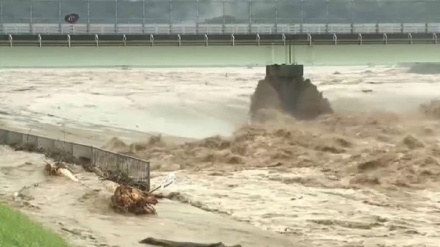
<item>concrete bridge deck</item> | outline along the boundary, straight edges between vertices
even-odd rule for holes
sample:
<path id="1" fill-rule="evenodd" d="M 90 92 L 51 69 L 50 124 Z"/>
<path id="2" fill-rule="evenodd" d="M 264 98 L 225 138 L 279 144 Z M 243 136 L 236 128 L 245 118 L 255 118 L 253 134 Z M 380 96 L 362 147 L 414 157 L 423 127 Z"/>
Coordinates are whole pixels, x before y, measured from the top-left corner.
<path id="1" fill-rule="evenodd" d="M 109 46 L 97 47 L 89 47 L 81 46 L 68 48 L 67 46 L 61 47 L 52 46 L 40 47 L 0 47 L 0 68 L 78 68 L 105 67 L 109 68 L 120 67 L 164 67 L 168 68 L 177 67 L 228 67 L 245 66 L 249 67 L 264 66 L 269 64 L 296 63 L 307 66 L 316 65 L 345 65 L 364 65 L 368 64 L 385 65 L 391 65 L 399 63 L 440 63 L 440 45 L 425 44 L 413 45 L 400 44 L 386 45 L 380 45 L 339 45 L 293 46 L 258 45 L 248 46 L 181 46 L 138 46 L 116 47 Z"/>

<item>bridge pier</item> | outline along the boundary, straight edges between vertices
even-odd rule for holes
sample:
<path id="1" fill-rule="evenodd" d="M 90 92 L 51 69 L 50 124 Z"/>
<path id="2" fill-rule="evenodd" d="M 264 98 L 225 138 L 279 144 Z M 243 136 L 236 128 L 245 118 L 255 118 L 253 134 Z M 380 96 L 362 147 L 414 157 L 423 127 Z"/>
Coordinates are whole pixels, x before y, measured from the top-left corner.
<path id="1" fill-rule="evenodd" d="M 275 110 L 286 113 L 298 119 L 308 120 L 313 119 L 322 114 L 332 113 L 333 111 L 327 99 L 323 98 L 322 94 L 318 91 L 316 86 L 312 84 L 310 80 L 303 78 L 304 66 L 293 64 L 286 65 L 286 64 L 279 65 L 275 64 L 266 66 L 266 75 L 264 80 L 259 81 L 255 92 L 251 98 L 251 103 L 250 112 L 251 118 L 255 121 L 266 121 L 271 116 L 264 113 L 267 110 Z"/>

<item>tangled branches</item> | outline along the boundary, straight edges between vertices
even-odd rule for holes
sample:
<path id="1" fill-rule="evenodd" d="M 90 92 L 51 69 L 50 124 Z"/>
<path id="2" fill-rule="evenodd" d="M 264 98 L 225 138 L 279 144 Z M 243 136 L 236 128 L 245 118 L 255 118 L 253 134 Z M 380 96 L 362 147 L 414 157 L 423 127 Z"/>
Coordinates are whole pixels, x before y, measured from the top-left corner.
<path id="1" fill-rule="evenodd" d="M 116 211 L 122 213 L 131 213 L 136 215 L 149 214 L 156 214 L 156 211 L 153 206 L 157 204 L 158 202 L 155 196 L 147 192 L 148 188 L 148 183 L 137 181 L 132 178 L 126 173 L 122 171 L 118 170 L 114 171 L 109 170 L 107 171 L 102 171 L 96 172 L 101 180 L 109 180 L 120 185 L 115 189 L 114 193 L 111 197 L 111 207 Z"/>
<path id="2" fill-rule="evenodd" d="M 111 197 L 112 207 L 116 210 L 120 212 L 126 213 L 130 212 L 136 215 L 147 214 L 156 214 L 155 208 L 151 205 L 156 205 L 158 202 L 154 195 L 144 192 L 143 192 L 136 188 L 129 186 L 123 185 L 119 185 L 116 189 L 113 196 Z"/>

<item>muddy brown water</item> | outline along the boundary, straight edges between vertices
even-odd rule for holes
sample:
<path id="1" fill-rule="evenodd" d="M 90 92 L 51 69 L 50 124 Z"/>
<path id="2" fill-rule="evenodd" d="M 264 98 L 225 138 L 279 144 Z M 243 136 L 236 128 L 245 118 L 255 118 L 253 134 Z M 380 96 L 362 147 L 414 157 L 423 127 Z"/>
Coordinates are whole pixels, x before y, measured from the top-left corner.
<path id="1" fill-rule="evenodd" d="M 403 69 L 390 67 L 326 68 L 308 67 L 306 77 L 311 79 L 331 102 L 333 108 L 339 115 L 305 126 L 298 124 L 280 132 L 295 134 L 290 137 L 273 137 L 268 131 L 245 144 L 249 147 L 245 164 L 235 164 L 227 169 L 220 164 L 209 164 L 194 172 L 187 169 L 178 172 L 178 182 L 170 190 L 182 193 L 215 213 L 209 213 L 184 205 L 166 201 L 157 206 L 159 216 L 136 218 L 114 214 L 108 207 L 108 184 L 103 184 L 87 173 L 79 173 L 81 185 L 59 178 L 47 180 L 42 174 L 43 159 L 40 155 L 6 152 L 0 153 L 0 192 L 3 198 L 10 201 L 12 193 L 27 185 L 35 183 L 40 185 L 23 191 L 25 198 L 13 204 L 60 233 L 77 246 L 136 246 L 138 241 L 146 237 L 181 238 L 186 241 L 223 241 L 227 244 L 241 243 L 245 246 L 331 246 L 335 247 L 362 246 L 372 247 L 419 246 L 437 247 L 439 238 L 440 206 L 438 185 L 440 142 L 439 121 L 427 121 L 405 116 L 396 117 L 392 114 L 367 115 L 370 113 L 388 111 L 400 113 L 416 110 L 421 104 L 440 97 L 440 76 L 408 73 Z M 149 140 L 146 132 L 190 138 L 200 138 L 217 134 L 228 135 L 246 122 L 250 97 L 258 81 L 264 77 L 264 70 L 223 69 L 215 71 L 196 69 L 158 71 L 154 70 L 57 70 L 1 71 L 0 76 L 0 118 L 0 126 L 68 141 L 76 141 L 100 146 L 113 137 L 117 137 L 128 143 Z M 156 152 L 155 168 L 162 170 L 180 169 L 182 163 L 171 159 L 183 153 Z M 343 148 L 342 153 L 332 153 L 316 147 L 324 143 L 324 148 L 336 145 L 333 140 L 345 140 L 354 145 Z M 425 148 L 410 150 L 401 146 L 403 138 L 411 135 L 424 144 Z M 375 166 L 361 171 L 356 168 L 363 159 L 376 161 Z M 281 161 L 279 168 L 267 168 L 274 162 L 265 162 L 273 157 Z M 195 170 L 199 164 L 184 157 L 183 161 L 188 162 Z M 225 154 L 204 147 L 205 154 Z M 378 159 L 382 153 L 391 154 L 391 158 Z M 260 170 L 250 170 L 256 164 L 261 164 Z M 364 112 L 365 116 L 350 114 Z M 229 216 L 219 216 L 218 211 Z"/>
<path id="2" fill-rule="evenodd" d="M 241 244 L 245 246 L 265 247 L 272 246 L 292 246 L 293 242 L 285 237 L 277 234 L 263 231 L 246 223 L 237 222 L 227 217 L 204 211 L 186 204 L 166 200 L 162 200 L 157 206 L 158 215 L 141 217 L 120 215 L 113 212 L 109 207 L 110 192 L 107 185 L 99 180 L 94 174 L 82 172 L 76 174 L 81 183 L 74 182 L 62 177 L 48 178 L 43 174 L 43 170 L 45 158 L 39 154 L 12 151 L 10 148 L 2 146 L 0 150 L 0 194 L 3 199 L 10 200 L 15 192 L 19 192 L 19 195 L 12 204 L 18 207 L 27 214 L 60 233 L 70 242 L 76 246 L 145 246 L 137 242 L 147 237 L 161 238 L 179 241 L 206 242 L 217 242 L 221 241 L 227 244 Z"/>

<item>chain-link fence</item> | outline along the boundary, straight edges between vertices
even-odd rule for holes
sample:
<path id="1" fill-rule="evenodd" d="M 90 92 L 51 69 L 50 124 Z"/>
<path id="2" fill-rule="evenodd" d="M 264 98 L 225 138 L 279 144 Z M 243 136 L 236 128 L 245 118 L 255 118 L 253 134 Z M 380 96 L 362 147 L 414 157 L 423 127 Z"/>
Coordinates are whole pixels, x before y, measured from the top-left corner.
<path id="1" fill-rule="evenodd" d="M 120 171 L 124 172 L 137 181 L 141 181 L 147 184 L 147 189 L 149 189 L 150 179 L 150 165 L 148 161 L 143 160 L 125 155 L 112 152 L 98 148 L 75 143 L 51 139 L 49 138 L 0 129 L 0 145 L 8 145 L 18 147 L 24 150 L 29 150 L 41 152 L 53 158 L 58 159 L 61 161 L 72 161 L 83 162 L 99 168 L 104 171 Z"/>
<path id="2" fill-rule="evenodd" d="M 259 24 L 314 23 L 431 23 L 440 22 L 440 16 L 437 12 L 440 8 L 440 0 L 251 0 L 116 0 L 0 0 L 0 23 L 48 23 L 59 24 L 64 23 L 64 16 L 76 12 L 80 17 L 77 23 L 88 24 L 175 24 L 195 23 L 206 24 L 210 23 L 221 24 L 244 24 L 255 23 Z"/>

